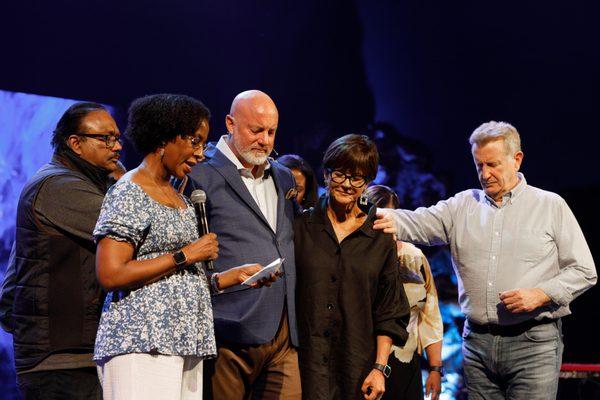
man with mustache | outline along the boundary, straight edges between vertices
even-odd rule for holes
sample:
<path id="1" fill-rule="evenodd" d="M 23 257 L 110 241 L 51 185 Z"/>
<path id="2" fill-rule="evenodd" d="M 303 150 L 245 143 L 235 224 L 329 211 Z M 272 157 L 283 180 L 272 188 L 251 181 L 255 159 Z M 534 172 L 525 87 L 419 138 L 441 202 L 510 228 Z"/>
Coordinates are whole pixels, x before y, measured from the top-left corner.
<path id="1" fill-rule="evenodd" d="M 195 166 L 190 176 L 191 188 L 204 190 L 207 195 L 206 207 L 211 232 L 216 233 L 219 241 L 220 254 L 215 263 L 216 272 L 210 279 L 218 289 L 218 273 L 231 266 L 252 263 L 266 265 L 278 258 L 286 258 L 282 267 L 283 277 L 268 287 L 252 290 L 242 285 L 227 289 L 213 296 L 213 310 L 218 351 L 218 357 L 212 367 L 207 364 L 205 376 L 205 398 L 234 400 L 252 397 L 264 399 L 301 399 L 301 392 L 296 347 L 298 343 L 295 308 L 295 272 L 292 223 L 295 210 L 295 181 L 291 171 L 269 157 L 273 149 L 278 123 L 278 111 L 272 99 L 266 94 L 256 89 L 239 93 L 233 101 L 230 112 L 225 119 L 228 135 L 222 136 L 216 145 L 209 146 L 205 153 L 207 161 Z"/>
<path id="2" fill-rule="evenodd" d="M 101 390 L 92 356 L 103 296 L 95 275 L 95 245 L 92 234 L 110 179 L 108 174 L 117 173 L 122 166 L 118 162 L 121 146 L 119 129 L 108 111 L 98 103 L 75 103 L 62 115 L 53 134 L 52 143 L 54 154 L 52 160 L 35 173 L 26 184 L 20 196 L 17 211 L 16 238 L 3 285 L 0 303 L 0 321 L 4 329 L 12 333 L 18 386 L 24 399 L 96 399 L 101 397 Z"/>
<path id="3" fill-rule="evenodd" d="M 556 398 L 563 347 L 560 317 L 570 314 L 569 303 L 596 283 L 597 275 L 591 253 L 575 217 L 563 199 L 556 194 L 530 186 L 519 171 L 523 158 L 520 137 L 516 129 L 508 123 L 491 121 L 480 126 L 471 134 L 469 141 L 482 190 L 468 190 L 428 208 L 420 208 L 414 211 L 400 210 L 380 210 L 381 216 L 391 216 L 377 221 L 375 228 L 390 232 L 396 231 L 400 240 L 426 245 L 449 244 L 459 285 L 459 303 L 467 319 L 463 333 L 464 374 L 470 399 L 517 399 L 544 400 Z"/>

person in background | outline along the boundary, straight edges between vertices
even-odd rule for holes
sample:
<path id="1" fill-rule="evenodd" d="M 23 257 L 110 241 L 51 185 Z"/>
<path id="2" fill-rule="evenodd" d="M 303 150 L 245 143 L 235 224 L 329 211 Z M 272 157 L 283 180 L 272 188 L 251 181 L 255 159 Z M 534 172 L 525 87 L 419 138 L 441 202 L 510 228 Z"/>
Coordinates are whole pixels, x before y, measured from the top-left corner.
<path id="1" fill-rule="evenodd" d="M 424 349 L 429 363 L 429 372 L 425 386 L 425 395 L 431 395 L 431 400 L 437 400 L 441 391 L 441 379 L 443 372 L 442 357 L 443 324 L 438 302 L 438 297 L 430 266 L 422 251 L 415 246 L 409 243 L 397 241 L 400 275 L 410 306 L 410 321 L 407 328 L 409 335 L 406 344 L 402 347 L 393 346 L 389 361 L 392 372 L 387 382 L 387 388 L 383 398 L 391 400 L 395 399 L 416 400 L 423 399 L 423 392 L 421 368 L 419 360 Z M 390 188 L 383 185 L 374 185 L 367 188 L 366 194 L 370 202 L 379 208 L 400 208 L 400 202 L 395 192 Z"/>
<path id="2" fill-rule="evenodd" d="M 325 152 L 323 163 L 327 192 L 314 208 L 299 215 L 295 222 L 295 253 L 298 277 L 297 290 L 298 320 L 300 336 L 299 356 L 304 398 L 312 400 L 325 399 L 380 399 L 387 387 L 386 378 L 390 371 L 388 360 L 392 344 L 403 345 L 408 336 L 404 319 L 409 313 L 409 306 L 400 280 L 396 246 L 392 236 L 372 230 L 376 208 L 368 203 L 364 192 L 367 185 L 376 175 L 378 166 L 378 154 L 374 143 L 365 135 L 346 135 L 334 141 Z"/>
<path id="3" fill-rule="evenodd" d="M 30 178 L 22 191 L 17 208 L 16 238 L 3 285 L 0 312 L 2 327 L 13 335 L 14 352 L 18 387 L 24 399 L 96 399 L 102 395 L 92 356 L 95 337 L 104 293 L 96 280 L 94 265 L 96 248 L 92 234 L 106 192 L 110 184 L 109 175 L 118 169 L 118 161 L 121 149 L 120 132 L 113 118 L 101 104 L 80 101 L 69 107 L 58 121 L 52 137 L 53 156 L 51 162 L 45 165 Z"/>
<path id="4" fill-rule="evenodd" d="M 592 255 L 577 221 L 567 204 L 559 195 L 529 185 L 520 170 L 523 157 L 520 135 L 513 126 L 505 122 L 489 121 L 475 129 L 469 139 L 473 160 L 482 190 L 472 189 L 461 192 L 428 208 L 422 207 L 414 211 L 381 209 L 374 229 L 397 234 L 399 239 L 425 245 L 450 244 L 454 269 L 458 277 L 460 309 L 467 318 L 463 333 L 464 374 L 470 400 L 514 399 L 545 400 L 556 398 L 563 348 L 561 318 L 570 314 L 569 303 L 596 283 L 597 275 Z"/>
<path id="5" fill-rule="evenodd" d="M 127 133 L 144 158 L 138 167 L 124 175 L 107 193 L 93 236 L 98 242 L 96 269 L 99 283 L 108 291 L 96 339 L 94 358 L 97 362 L 105 399 L 202 399 L 202 367 L 204 359 L 215 357 L 216 351 L 209 287 L 201 262 L 215 259 L 218 254 L 218 242 L 214 233 L 198 237 L 196 215 L 191 202 L 173 188 L 170 182 L 171 176 L 181 180 L 203 156 L 203 147 L 209 131 L 209 111 L 200 101 L 184 95 L 158 94 L 135 99 L 129 110 Z M 210 285 L 215 292 L 239 284 L 262 268 L 259 264 L 249 264 L 212 275 Z"/>
<path id="6" fill-rule="evenodd" d="M 278 158 L 277 161 L 291 170 L 296 182 L 296 192 L 297 190 L 296 200 L 299 206 L 304 209 L 307 209 L 315 206 L 318 199 L 318 192 L 317 181 L 313 170 L 309 164 L 302 158 L 298 155 L 294 154 L 287 154 Z"/>

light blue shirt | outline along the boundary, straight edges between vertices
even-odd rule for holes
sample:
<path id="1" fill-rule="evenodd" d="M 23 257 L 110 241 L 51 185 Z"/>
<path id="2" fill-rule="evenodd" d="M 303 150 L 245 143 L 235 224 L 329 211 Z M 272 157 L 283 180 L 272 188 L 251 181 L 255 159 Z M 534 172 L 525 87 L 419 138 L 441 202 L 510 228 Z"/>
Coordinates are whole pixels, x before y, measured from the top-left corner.
<path id="1" fill-rule="evenodd" d="M 575 217 L 565 202 L 559 195 L 527 185 L 524 175 L 519 173 L 519 185 L 503 196 L 502 205 L 498 205 L 481 190 L 473 189 L 462 192 L 429 208 L 420 208 L 414 211 L 396 210 L 392 214 L 397 226 L 399 240 L 426 245 L 436 245 L 449 244 L 454 268 L 458 277 L 459 299 L 462 311 L 469 320 L 482 324 L 490 323 L 508 325 L 530 319 L 557 318 L 570 314 L 569 303 L 575 298 L 596 283 L 597 275 L 591 253 Z M 513 314 L 504 307 L 499 298 L 499 292 L 521 288 L 540 288 L 552 299 L 551 303 L 532 312 Z"/>

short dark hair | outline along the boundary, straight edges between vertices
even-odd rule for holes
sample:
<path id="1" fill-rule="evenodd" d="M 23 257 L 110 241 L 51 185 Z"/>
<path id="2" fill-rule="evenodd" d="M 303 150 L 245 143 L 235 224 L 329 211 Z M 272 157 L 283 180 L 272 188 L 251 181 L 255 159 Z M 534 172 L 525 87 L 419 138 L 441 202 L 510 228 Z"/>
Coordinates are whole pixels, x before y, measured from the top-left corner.
<path id="1" fill-rule="evenodd" d="M 210 111 L 201 101 L 185 95 L 177 94 L 156 94 L 142 97 L 134 100 L 128 110 L 128 125 L 125 133 L 133 142 L 140 153 L 144 156 L 153 152 L 168 142 L 175 140 L 177 136 L 185 137 L 192 136 L 198 129 L 202 121 L 208 121 L 210 117 Z"/>
<path id="2" fill-rule="evenodd" d="M 301 157 L 295 154 L 287 154 L 278 158 L 277 161 L 290 169 L 294 169 L 299 171 L 306 177 L 306 185 L 304 198 L 302 202 L 302 208 L 308 208 L 313 207 L 316 205 L 318 198 L 318 190 L 316 178 L 313 170 L 309 164 Z"/>
<path id="3" fill-rule="evenodd" d="M 365 135 L 350 134 L 341 137 L 332 142 L 326 151 L 323 160 L 323 167 L 327 170 L 340 170 L 345 172 L 354 171 L 359 172 L 367 177 L 367 180 L 372 180 L 377 176 L 379 157 L 375 143 Z"/>
<path id="4" fill-rule="evenodd" d="M 388 207 L 388 204 L 391 202 L 394 209 L 400 208 L 400 202 L 398 197 L 396 193 L 390 187 L 383 185 L 372 185 L 366 189 L 365 193 L 369 201 L 377 207 L 382 208 Z"/>
<path id="5" fill-rule="evenodd" d="M 92 102 L 77 102 L 69 107 L 63 114 L 59 120 L 53 133 L 51 144 L 55 152 L 60 153 L 66 150 L 68 147 L 66 139 L 71 135 L 80 133 L 81 125 L 82 120 L 89 114 L 96 111 L 108 111 L 105 107 L 100 104 Z"/>

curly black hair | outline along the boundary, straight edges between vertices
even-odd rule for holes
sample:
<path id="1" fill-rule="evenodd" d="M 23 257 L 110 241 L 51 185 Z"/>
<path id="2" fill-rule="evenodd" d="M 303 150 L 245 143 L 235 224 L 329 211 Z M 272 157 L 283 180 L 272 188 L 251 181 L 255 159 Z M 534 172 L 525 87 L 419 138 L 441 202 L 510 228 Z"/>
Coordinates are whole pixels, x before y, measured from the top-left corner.
<path id="1" fill-rule="evenodd" d="M 177 94 L 156 94 L 142 97 L 134 100 L 129 108 L 128 115 L 128 125 L 125 133 L 133 142 L 140 153 L 144 156 L 155 151 L 168 142 L 175 140 L 177 136 L 186 137 L 194 135 L 203 121 L 208 121 L 210 117 L 210 111 L 201 101 L 185 95 Z"/>
<path id="2" fill-rule="evenodd" d="M 80 133 L 81 123 L 86 116 L 92 112 L 99 111 L 104 111 L 108 112 L 106 108 L 100 104 L 92 102 L 77 102 L 69 107 L 60 118 L 53 133 L 51 144 L 55 152 L 60 154 L 68 148 L 67 142 L 67 138 L 74 134 Z"/>

